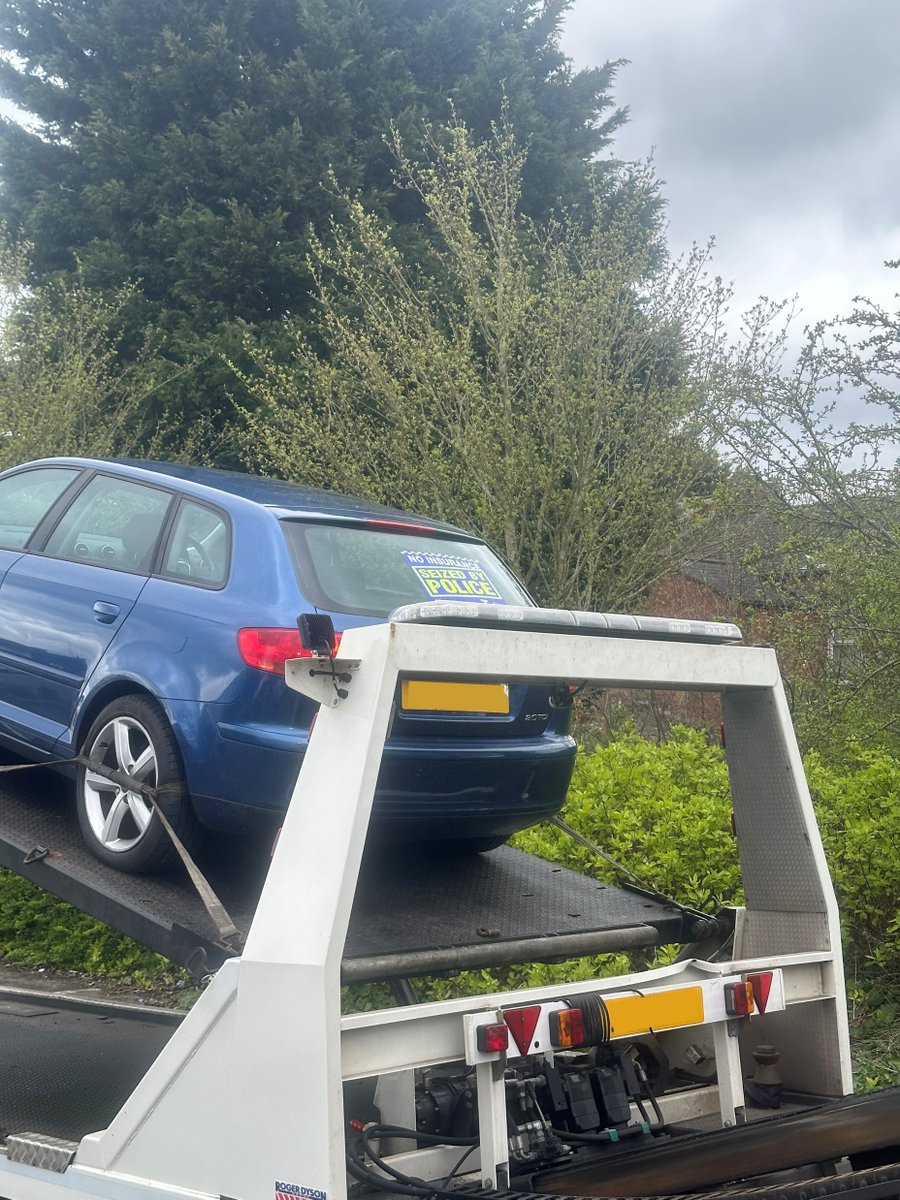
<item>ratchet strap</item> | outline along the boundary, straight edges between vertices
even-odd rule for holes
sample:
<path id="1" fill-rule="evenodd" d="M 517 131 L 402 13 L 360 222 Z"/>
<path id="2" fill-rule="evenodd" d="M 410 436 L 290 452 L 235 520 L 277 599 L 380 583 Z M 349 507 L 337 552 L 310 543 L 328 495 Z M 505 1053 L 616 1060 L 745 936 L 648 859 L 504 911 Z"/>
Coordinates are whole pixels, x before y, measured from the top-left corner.
<path id="1" fill-rule="evenodd" d="M 708 922 L 712 919 L 698 910 L 683 904 L 648 884 L 627 867 L 620 863 L 604 850 L 586 838 L 560 817 L 554 816 L 547 819 L 547 823 L 555 826 L 609 865 L 615 872 L 620 886 L 626 889 L 640 894 L 678 910 L 686 916 Z"/>
<path id="2" fill-rule="evenodd" d="M 48 760 L 38 763 L 0 764 L 0 773 L 71 763 L 76 763 L 116 784 L 125 790 L 139 793 L 149 801 L 186 869 L 193 885 L 211 920 L 215 926 L 221 945 L 230 950 L 239 950 L 243 936 L 230 917 L 225 907 L 172 826 L 157 800 L 157 796 L 182 792 L 183 788 L 177 784 L 164 784 L 157 787 L 138 780 L 123 772 L 92 761 L 86 755 L 80 754 L 71 758 Z"/>

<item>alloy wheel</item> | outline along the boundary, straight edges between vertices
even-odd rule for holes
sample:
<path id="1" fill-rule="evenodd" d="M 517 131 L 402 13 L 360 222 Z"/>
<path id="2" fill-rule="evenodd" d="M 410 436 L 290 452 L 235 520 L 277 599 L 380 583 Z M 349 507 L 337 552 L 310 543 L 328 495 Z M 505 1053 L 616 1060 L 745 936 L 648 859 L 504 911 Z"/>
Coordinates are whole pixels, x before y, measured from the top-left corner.
<path id="1" fill-rule="evenodd" d="M 137 790 L 128 790 L 88 768 L 83 777 L 84 810 L 93 835 L 104 848 L 113 853 L 124 853 L 137 845 L 146 833 L 153 816 L 153 807 L 150 801 Z M 157 777 L 157 756 L 151 737 L 140 722 L 129 716 L 116 716 L 103 726 L 88 750 L 90 760 L 124 773 L 141 783 L 155 785 Z"/>

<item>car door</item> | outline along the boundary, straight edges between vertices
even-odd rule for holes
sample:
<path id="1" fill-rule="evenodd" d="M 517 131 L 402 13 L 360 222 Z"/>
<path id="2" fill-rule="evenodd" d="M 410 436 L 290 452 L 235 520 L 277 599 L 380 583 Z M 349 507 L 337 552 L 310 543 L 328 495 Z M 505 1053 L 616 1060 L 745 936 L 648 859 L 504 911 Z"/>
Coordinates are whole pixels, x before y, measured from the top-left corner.
<path id="1" fill-rule="evenodd" d="M 0 712 L 0 733 L 47 752 L 70 725 L 81 689 L 114 638 L 118 635 L 148 578 L 154 554 L 172 502 L 170 491 L 113 475 L 97 473 L 78 491 L 39 550 L 22 556 L 10 566 L 0 588 L 0 647 L 7 648 L 6 687 Z"/>
<path id="2" fill-rule="evenodd" d="M 44 466 L 26 468 L 8 473 L 0 479 L 0 586 L 11 567 L 25 555 L 35 532 L 68 487 L 72 486 L 82 472 L 77 466 Z M 8 733 L 15 722 L 21 666 L 21 654 L 19 621 L 5 620 L 0 602 L 0 733 Z"/>

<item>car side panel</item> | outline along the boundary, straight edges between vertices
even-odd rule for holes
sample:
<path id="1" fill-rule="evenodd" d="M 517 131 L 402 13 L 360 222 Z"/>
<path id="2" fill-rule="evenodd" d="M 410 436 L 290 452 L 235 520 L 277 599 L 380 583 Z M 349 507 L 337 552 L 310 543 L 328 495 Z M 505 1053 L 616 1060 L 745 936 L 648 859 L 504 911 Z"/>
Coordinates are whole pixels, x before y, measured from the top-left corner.
<path id="1" fill-rule="evenodd" d="M 24 551 L 17 549 L 10 549 L 0 548 L 0 586 L 10 567 L 23 555 Z"/>
<path id="2" fill-rule="evenodd" d="M 223 589 L 198 587 L 182 580 L 151 577 L 129 619 L 128 638 L 113 643 L 93 673 L 78 704 L 73 723 L 60 740 L 58 749 L 74 751 L 104 696 L 132 686 L 149 692 L 172 713 L 172 722 L 187 764 L 193 757 L 203 758 L 186 726 L 188 705 L 201 703 L 230 710 L 234 722 L 259 720 L 270 709 L 281 719 L 308 724 L 314 706 L 286 688 L 282 678 L 246 667 L 238 654 L 237 630 L 248 625 L 291 625 L 305 606 L 289 568 L 278 559 L 287 553 L 274 519 L 261 509 L 236 515 L 234 543 L 252 553 L 234 553 L 231 576 Z"/>

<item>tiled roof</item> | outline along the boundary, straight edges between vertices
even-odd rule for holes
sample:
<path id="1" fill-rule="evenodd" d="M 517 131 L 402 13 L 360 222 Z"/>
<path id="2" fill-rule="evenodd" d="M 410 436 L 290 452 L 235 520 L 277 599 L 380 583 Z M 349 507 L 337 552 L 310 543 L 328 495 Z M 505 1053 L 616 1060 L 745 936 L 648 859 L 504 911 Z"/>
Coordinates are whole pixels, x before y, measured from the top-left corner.
<path id="1" fill-rule="evenodd" d="M 750 512 L 738 518 L 732 518 L 723 529 L 711 528 L 705 543 L 682 563 L 680 574 L 703 585 L 719 595 L 748 606 L 759 607 L 783 607 L 786 602 L 784 583 L 784 563 L 781 551 L 786 535 L 785 530 L 766 514 Z"/>

